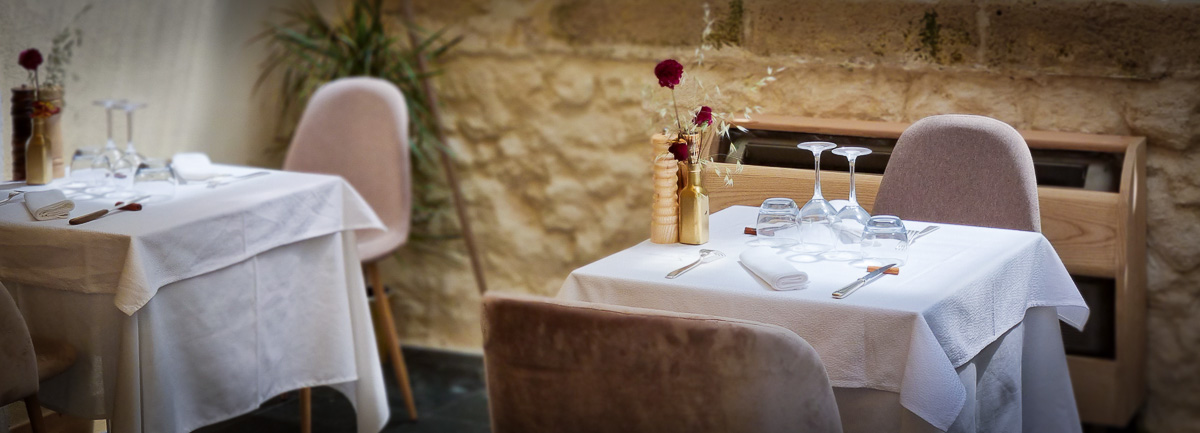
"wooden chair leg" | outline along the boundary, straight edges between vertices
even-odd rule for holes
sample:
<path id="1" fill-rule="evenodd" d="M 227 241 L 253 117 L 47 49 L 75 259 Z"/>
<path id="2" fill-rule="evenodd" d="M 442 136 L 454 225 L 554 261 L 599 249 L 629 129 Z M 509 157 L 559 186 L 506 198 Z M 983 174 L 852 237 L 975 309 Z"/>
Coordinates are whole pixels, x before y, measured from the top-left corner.
<path id="1" fill-rule="evenodd" d="M 312 389 L 307 387 L 300 390 L 301 431 L 303 433 L 312 433 Z"/>
<path id="2" fill-rule="evenodd" d="M 24 399 L 32 433 L 42 433 L 46 432 L 40 404 L 37 393 L 36 393 Z"/>
<path id="3" fill-rule="evenodd" d="M 377 263 L 367 263 L 364 267 L 369 280 L 371 289 L 376 299 L 375 304 L 377 314 L 384 325 L 385 338 L 390 359 L 401 389 L 410 418 L 415 421 L 418 417 L 406 367 L 400 348 L 399 338 L 392 315 L 389 301 L 383 286 Z"/>

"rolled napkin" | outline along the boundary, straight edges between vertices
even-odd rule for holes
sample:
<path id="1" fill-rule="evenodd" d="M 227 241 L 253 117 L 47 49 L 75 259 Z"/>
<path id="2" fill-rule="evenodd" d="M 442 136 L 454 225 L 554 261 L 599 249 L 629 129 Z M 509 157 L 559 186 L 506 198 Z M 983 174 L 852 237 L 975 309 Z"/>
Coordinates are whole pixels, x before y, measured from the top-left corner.
<path id="1" fill-rule="evenodd" d="M 173 156 L 171 162 L 172 170 L 180 177 L 189 181 L 199 181 L 208 179 L 213 177 L 217 174 L 215 168 L 206 154 L 197 152 L 191 152 L 187 153 L 178 153 Z"/>
<path id="2" fill-rule="evenodd" d="M 739 258 L 743 265 L 754 274 L 768 283 L 773 289 L 782 291 L 803 289 L 807 288 L 809 278 L 806 273 L 798 270 L 790 263 L 778 255 L 772 248 L 750 248 L 742 253 Z"/>
<path id="3" fill-rule="evenodd" d="M 75 205 L 73 201 L 67 199 L 62 191 L 55 189 L 34 191 L 24 193 L 24 201 L 27 208 L 36 220 L 40 221 L 67 218 L 71 210 L 73 210 Z"/>

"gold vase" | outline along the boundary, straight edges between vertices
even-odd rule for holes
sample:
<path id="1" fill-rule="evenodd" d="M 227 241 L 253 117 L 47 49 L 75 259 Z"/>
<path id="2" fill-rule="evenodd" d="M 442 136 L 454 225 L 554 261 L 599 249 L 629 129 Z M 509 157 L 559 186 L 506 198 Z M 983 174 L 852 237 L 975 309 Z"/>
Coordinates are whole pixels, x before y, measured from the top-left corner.
<path id="1" fill-rule="evenodd" d="M 26 183 L 30 185 L 43 185 L 53 181 L 52 161 L 49 144 L 45 135 L 45 118 L 35 118 L 33 132 L 26 147 L 25 159 L 26 163 Z"/>
<path id="2" fill-rule="evenodd" d="M 709 199 L 707 191 L 701 184 L 703 173 L 703 165 L 699 162 L 692 162 L 687 165 L 687 181 L 683 189 L 679 193 L 680 218 L 679 241 L 685 244 L 698 245 L 706 243 L 709 238 Z"/>

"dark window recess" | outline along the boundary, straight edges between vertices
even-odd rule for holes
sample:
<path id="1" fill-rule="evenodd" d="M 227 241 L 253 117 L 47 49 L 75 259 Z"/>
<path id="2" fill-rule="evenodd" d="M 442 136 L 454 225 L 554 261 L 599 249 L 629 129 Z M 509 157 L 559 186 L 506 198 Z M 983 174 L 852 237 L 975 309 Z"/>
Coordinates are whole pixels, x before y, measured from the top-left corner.
<path id="1" fill-rule="evenodd" d="M 858 146 L 872 149 L 873 154 L 857 160 L 856 171 L 863 173 L 882 174 L 897 140 L 891 139 L 808 133 L 752 130 L 746 133 L 735 129 L 730 131 L 730 138 L 722 137 L 718 153 L 718 161 L 731 162 L 740 158 L 743 164 L 777 167 L 812 169 L 813 159 L 810 152 L 798 149 L 794 145 L 806 141 L 830 141 L 842 146 Z M 1123 155 L 1099 152 L 1031 149 L 1038 184 L 1044 186 L 1054 186 L 1113 192 L 1117 191 Z M 848 171 L 848 163 L 844 158 L 826 153 L 822 159 L 822 170 Z M 737 151 L 730 155 L 729 151 L 731 142 L 736 144 Z"/>
<path id="2" fill-rule="evenodd" d="M 1072 276 L 1090 310 L 1090 314 L 1084 330 L 1080 332 L 1071 326 L 1060 322 L 1062 330 L 1064 346 L 1067 354 L 1113 359 L 1115 355 L 1115 280 L 1106 278 Z"/>

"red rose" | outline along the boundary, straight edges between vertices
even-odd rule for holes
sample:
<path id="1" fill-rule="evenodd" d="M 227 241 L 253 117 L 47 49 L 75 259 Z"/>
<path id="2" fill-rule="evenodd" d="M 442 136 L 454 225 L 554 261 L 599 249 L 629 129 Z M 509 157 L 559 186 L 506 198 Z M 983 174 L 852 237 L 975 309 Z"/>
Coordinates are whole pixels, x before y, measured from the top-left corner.
<path id="1" fill-rule="evenodd" d="M 670 145 L 668 151 L 672 153 L 677 161 L 684 161 L 688 159 L 689 155 L 689 147 L 685 141 L 677 141 Z"/>
<path id="2" fill-rule="evenodd" d="M 683 66 L 678 62 L 672 59 L 668 59 L 659 63 L 655 68 L 655 74 L 659 81 L 660 86 L 673 89 L 675 85 L 679 85 L 683 72 Z"/>
<path id="3" fill-rule="evenodd" d="M 28 49 L 20 52 L 18 64 L 28 70 L 32 71 L 37 69 L 43 61 L 43 57 L 37 49 Z"/>
<path id="4" fill-rule="evenodd" d="M 700 110 L 697 113 L 693 121 L 695 125 L 699 126 L 712 123 L 712 109 L 707 106 L 702 106 Z"/>

